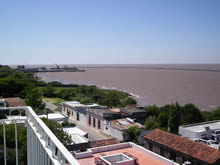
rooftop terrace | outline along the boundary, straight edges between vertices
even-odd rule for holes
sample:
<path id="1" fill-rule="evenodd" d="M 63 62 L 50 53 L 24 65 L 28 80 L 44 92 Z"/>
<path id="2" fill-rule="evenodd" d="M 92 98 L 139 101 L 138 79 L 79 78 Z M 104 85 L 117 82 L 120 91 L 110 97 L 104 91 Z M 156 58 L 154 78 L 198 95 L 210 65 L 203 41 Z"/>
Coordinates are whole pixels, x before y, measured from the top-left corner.
<path id="1" fill-rule="evenodd" d="M 81 165 L 95 165 L 95 159 L 100 158 L 107 158 L 106 160 L 112 156 L 118 155 L 117 156 L 118 159 L 119 157 L 119 155 L 126 155 L 123 157 L 129 157 L 129 159 L 121 159 L 117 161 L 125 161 L 136 158 L 137 160 L 138 165 L 148 165 L 146 164 L 153 165 L 177 165 L 177 163 L 171 161 L 144 148 L 133 143 L 122 143 L 120 144 L 112 145 L 100 147 L 92 148 L 87 151 L 89 152 L 85 152 L 77 154 L 76 157 L 78 157 L 78 161 L 80 164 Z"/>

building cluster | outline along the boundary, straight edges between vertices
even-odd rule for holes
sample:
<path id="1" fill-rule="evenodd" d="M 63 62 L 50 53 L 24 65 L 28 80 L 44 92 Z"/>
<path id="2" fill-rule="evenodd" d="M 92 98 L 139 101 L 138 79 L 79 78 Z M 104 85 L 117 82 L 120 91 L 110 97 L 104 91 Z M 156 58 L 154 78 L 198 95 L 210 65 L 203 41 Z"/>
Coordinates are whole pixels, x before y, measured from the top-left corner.
<path id="1" fill-rule="evenodd" d="M 74 101 L 70 101 L 68 102 L 64 102 L 59 105 L 59 109 L 61 113 L 51 113 L 39 116 L 61 123 L 70 119 L 76 122 L 96 130 L 113 137 L 105 140 L 90 141 L 88 138 L 88 132 L 77 127 L 65 127 L 62 129 L 72 137 L 72 143 L 65 146 L 69 151 L 81 165 L 87 164 L 92 165 L 148 165 L 146 164 L 154 165 L 205 165 L 220 165 L 220 154 L 219 150 L 220 134 L 220 121 L 213 121 L 194 124 L 181 126 L 179 128 L 179 135 L 172 134 L 158 129 L 141 131 L 143 139 L 143 146 L 137 145 L 131 142 L 123 142 L 129 139 L 128 134 L 126 134 L 126 130 L 133 126 L 140 128 L 144 128 L 142 124 L 147 115 L 145 111 L 135 106 L 131 106 L 124 108 L 109 108 L 95 104 L 84 104 Z M 12 107 L 25 105 L 20 98 L 6 98 L 4 99 L 0 99 L 0 108 L 3 108 L 10 104 Z M 11 120 L 11 121 L 21 119 L 26 120 L 24 115 L 23 117 L 20 111 L 18 116 L 12 115 L 14 110 L 9 110 L 7 118 Z"/>
<path id="2" fill-rule="evenodd" d="M 109 108 L 101 106 L 97 104 L 89 104 L 85 105 L 75 101 L 70 101 L 72 102 L 64 102 L 59 105 L 60 111 L 63 114 L 67 116 L 74 121 L 79 122 L 83 124 L 101 131 L 106 134 L 118 139 L 121 141 L 124 141 L 128 139 L 128 135 L 126 134 L 126 130 L 131 127 L 135 126 L 139 128 L 143 128 L 143 125 L 139 123 L 144 120 L 146 117 L 146 111 L 139 109 L 135 107 L 117 108 Z"/>
<path id="3" fill-rule="evenodd" d="M 79 160 L 80 164 L 88 162 L 99 165 L 121 164 L 125 165 L 138 164 L 146 164 L 148 154 L 155 154 L 155 160 L 151 159 L 149 164 L 181 164 L 188 165 L 186 164 L 199 165 L 219 165 L 220 163 L 219 141 L 220 129 L 220 121 L 214 121 L 212 122 L 200 123 L 192 125 L 180 126 L 179 131 L 179 135 L 176 135 L 157 129 L 150 131 L 143 131 L 143 148 L 132 143 L 124 143 L 111 145 L 99 146 L 89 149 L 85 152 L 80 152 L 73 151 L 74 156 Z M 116 108 L 109 108 L 94 104 L 85 105 L 75 101 L 60 103 L 60 111 L 71 119 L 101 131 L 106 134 L 118 139 L 121 141 L 125 141 L 129 138 L 125 130 L 133 126 L 143 129 L 143 125 L 136 121 L 143 121 L 146 117 L 146 112 L 136 107 Z M 212 142 L 212 146 L 207 143 L 201 143 L 200 139 L 205 140 L 208 142 Z M 124 145 L 128 147 L 118 147 Z"/>

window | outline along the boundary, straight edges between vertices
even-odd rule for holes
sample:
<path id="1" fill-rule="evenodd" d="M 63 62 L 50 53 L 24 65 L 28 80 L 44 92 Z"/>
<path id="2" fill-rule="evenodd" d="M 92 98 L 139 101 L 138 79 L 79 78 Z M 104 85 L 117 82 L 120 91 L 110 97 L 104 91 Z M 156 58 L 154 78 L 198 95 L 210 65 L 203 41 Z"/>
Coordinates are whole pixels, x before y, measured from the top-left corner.
<path id="1" fill-rule="evenodd" d="M 163 148 L 160 147 L 160 155 L 163 156 L 164 156 L 164 152 Z"/>
<path id="2" fill-rule="evenodd" d="M 93 127 L 96 127 L 96 120 L 97 119 L 93 118 Z"/>
<path id="3" fill-rule="evenodd" d="M 101 127 L 101 124 L 99 118 L 98 120 L 98 129 L 102 128 Z"/>
<path id="4" fill-rule="evenodd" d="M 77 119 L 79 122 L 80 118 L 79 113 L 77 111 Z"/>
<path id="5" fill-rule="evenodd" d="M 176 162 L 176 153 L 175 152 L 171 152 L 170 155 L 171 158 L 170 159 Z"/>
<path id="6" fill-rule="evenodd" d="M 152 143 L 149 143 L 149 150 L 152 151 L 153 147 Z"/>
<path id="7" fill-rule="evenodd" d="M 215 140 L 215 136 L 212 135 L 212 140 Z"/>
<path id="8" fill-rule="evenodd" d="M 89 125 L 91 125 L 91 116 L 89 116 Z"/>

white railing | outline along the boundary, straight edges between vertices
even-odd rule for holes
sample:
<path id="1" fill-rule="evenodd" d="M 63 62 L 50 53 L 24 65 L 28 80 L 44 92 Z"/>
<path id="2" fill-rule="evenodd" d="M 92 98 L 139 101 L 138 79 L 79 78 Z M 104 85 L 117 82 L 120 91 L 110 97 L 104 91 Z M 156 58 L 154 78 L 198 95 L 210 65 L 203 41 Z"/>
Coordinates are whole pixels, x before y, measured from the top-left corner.
<path id="1" fill-rule="evenodd" d="M 57 138 L 51 131 L 37 115 L 32 109 L 31 107 L 9 107 L 7 108 L 1 108 L 0 110 L 10 110 L 14 109 L 19 110 L 25 110 L 27 118 L 26 122 L 27 130 L 27 149 L 28 165 L 46 165 L 50 164 L 57 165 L 80 165 L 77 161 L 73 156 Z M 1 121 L 5 122 L 4 120 Z"/>

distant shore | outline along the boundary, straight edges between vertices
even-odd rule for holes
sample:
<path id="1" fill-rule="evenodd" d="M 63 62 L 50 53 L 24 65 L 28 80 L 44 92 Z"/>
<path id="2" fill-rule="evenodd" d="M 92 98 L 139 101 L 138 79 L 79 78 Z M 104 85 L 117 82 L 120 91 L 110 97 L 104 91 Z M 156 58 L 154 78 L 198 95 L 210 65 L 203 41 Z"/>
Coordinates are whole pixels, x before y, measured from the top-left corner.
<path id="1" fill-rule="evenodd" d="M 178 68 L 170 68 L 154 67 L 122 67 L 124 66 L 119 67 L 111 66 L 113 67 L 108 67 L 104 66 L 106 67 L 98 66 L 100 67 L 96 66 L 97 67 L 93 66 L 95 67 L 89 66 L 91 67 L 77 67 L 80 68 L 104 68 L 108 69 L 108 68 L 123 69 L 129 69 L 127 68 L 131 69 L 129 68 L 138 69 L 149 69 L 164 70 L 175 70 L 190 71 L 200 71 L 215 72 L 220 72 L 220 68 L 219 70 L 217 69 L 218 70 L 214 69 L 194 69 Z"/>
<path id="2" fill-rule="evenodd" d="M 198 106 L 202 110 L 210 110 L 214 109 L 220 105 L 220 64 L 198 64 L 194 65 L 190 64 L 184 65 L 183 64 L 177 65 L 171 64 L 173 65 L 154 65 L 150 64 L 148 65 L 73 65 L 82 68 L 86 68 L 86 72 L 82 73 L 78 72 L 72 73 L 38 73 L 37 75 L 47 82 L 50 81 L 58 81 L 64 83 L 70 83 L 91 85 L 92 84 L 100 88 L 106 88 L 115 89 L 121 91 L 125 91 L 131 95 L 137 100 L 139 105 L 145 106 L 154 104 L 160 106 L 167 104 L 178 102 L 181 104 L 192 103 Z"/>

